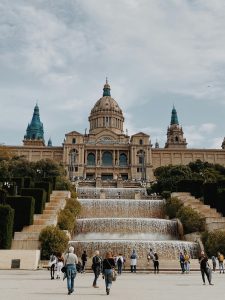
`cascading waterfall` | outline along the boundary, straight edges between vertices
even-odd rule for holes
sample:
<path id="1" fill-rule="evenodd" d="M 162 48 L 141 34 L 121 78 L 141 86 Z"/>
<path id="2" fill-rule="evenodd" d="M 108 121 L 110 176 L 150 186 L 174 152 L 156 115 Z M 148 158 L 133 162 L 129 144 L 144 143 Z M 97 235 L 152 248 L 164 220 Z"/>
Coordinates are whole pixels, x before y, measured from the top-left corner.
<path id="1" fill-rule="evenodd" d="M 144 199 L 138 200 L 134 199 L 136 193 L 144 196 L 146 193 L 145 189 L 126 189 L 106 188 L 102 189 L 90 188 L 78 188 L 78 195 L 82 208 L 77 224 L 74 240 L 70 242 L 75 246 L 76 252 L 80 257 L 84 249 L 91 257 L 96 249 L 100 250 L 102 255 L 109 249 L 115 254 L 121 253 L 128 258 L 133 249 L 136 249 L 139 258 L 145 258 L 150 248 L 154 249 L 161 258 L 173 259 L 177 259 L 180 251 L 186 250 L 192 257 L 197 257 L 199 251 L 199 247 L 197 243 L 187 242 L 178 240 L 178 226 L 176 220 L 168 220 L 164 219 L 164 200 L 155 200 Z M 99 199 L 102 192 L 106 199 Z"/>

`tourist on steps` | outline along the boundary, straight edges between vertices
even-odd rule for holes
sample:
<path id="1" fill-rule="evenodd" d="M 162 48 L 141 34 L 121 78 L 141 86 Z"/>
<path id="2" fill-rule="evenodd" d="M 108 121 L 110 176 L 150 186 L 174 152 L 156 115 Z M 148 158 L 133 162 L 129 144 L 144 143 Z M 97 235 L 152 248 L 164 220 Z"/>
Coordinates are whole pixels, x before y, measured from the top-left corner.
<path id="1" fill-rule="evenodd" d="M 93 256 L 92 261 L 92 269 L 94 273 L 95 278 L 94 276 L 93 286 L 94 288 L 98 288 L 97 281 L 98 278 L 102 270 L 102 259 L 99 255 L 99 251 L 97 249 L 95 252 L 95 256 Z"/>
<path id="2" fill-rule="evenodd" d="M 107 252 L 104 260 L 103 261 L 103 279 L 105 279 L 106 293 L 108 295 L 109 295 L 112 284 L 113 270 L 114 268 L 115 270 L 115 261 L 113 257 L 111 252 Z"/>

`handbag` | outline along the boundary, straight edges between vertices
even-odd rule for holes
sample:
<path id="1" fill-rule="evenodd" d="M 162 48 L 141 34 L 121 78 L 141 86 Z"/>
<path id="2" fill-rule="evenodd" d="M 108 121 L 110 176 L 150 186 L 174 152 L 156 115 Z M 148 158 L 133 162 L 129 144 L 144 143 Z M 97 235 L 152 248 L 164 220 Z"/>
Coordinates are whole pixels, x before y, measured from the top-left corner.
<path id="1" fill-rule="evenodd" d="M 114 268 L 112 271 L 112 281 L 116 281 L 117 277 L 117 273 Z"/>
<path id="2" fill-rule="evenodd" d="M 107 258 L 107 261 L 110 266 L 112 270 L 112 281 L 116 281 L 117 277 L 117 273 L 114 268 L 113 265 L 112 267 L 108 260 Z"/>

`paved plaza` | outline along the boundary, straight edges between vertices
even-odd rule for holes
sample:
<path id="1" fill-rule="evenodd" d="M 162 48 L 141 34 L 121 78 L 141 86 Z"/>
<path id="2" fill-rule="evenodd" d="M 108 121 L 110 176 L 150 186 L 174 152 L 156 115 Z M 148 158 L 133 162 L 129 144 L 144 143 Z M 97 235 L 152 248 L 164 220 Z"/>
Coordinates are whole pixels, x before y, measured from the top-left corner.
<path id="1" fill-rule="evenodd" d="M 30 271 L 14 270 L 0 270 L 0 299 L 9 300 L 13 299 L 16 300 L 52 300 L 74 298 L 87 300 L 92 299 L 101 299 L 108 298 L 112 299 L 147 300 L 157 300 L 161 299 L 172 300 L 200 299 L 201 298 L 205 300 L 217 298 L 224 299 L 225 274 L 221 274 L 217 273 L 213 274 L 213 280 L 214 286 L 202 285 L 202 281 L 200 276 L 200 272 L 195 272 L 188 274 L 168 273 L 164 273 L 156 275 L 151 273 L 139 273 L 135 274 L 127 273 L 122 274 L 113 284 L 111 292 L 108 297 L 105 293 L 104 281 L 101 277 L 99 281 L 99 288 L 95 290 L 92 286 L 93 277 L 92 273 L 78 274 L 75 283 L 76 288 L 75 293 L 67 296 L 66 281 L 60 280 L 50 280 L 50 276 L 47 270 Z"/>

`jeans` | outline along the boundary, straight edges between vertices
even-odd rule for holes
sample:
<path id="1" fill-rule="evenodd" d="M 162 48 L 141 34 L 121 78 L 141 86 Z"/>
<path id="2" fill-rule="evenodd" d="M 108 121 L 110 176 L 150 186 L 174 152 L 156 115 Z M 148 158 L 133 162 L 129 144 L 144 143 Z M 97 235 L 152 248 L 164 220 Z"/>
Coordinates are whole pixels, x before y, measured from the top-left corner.
<path id="1" fill-rule="evenodd" d="M 76 266 L 73 264 L 67 264 L 67 270 L 66 274 L 67 280 L 67 287 L 69 292 L 73 292 L 74 290 L 74 280 L 76 276 Z"/>
<path id="2" fill-rule="evenodd" d="M 96 266 L 98 267 L 95 267 L 93 271 L 95 276 L 94 278 L 93 285 L 94 286 L 98 285 L 97 284 L 97 280 L 99 276 L 101 271 L 100 268 L 101 267 Z"/>
<path id="3" fill-rule="evenodd" d="M 112 269 L 105 269 L 104 272 L 105 279 L 105 283 L 106 289 L 110 289 L 112 285 Z"/>
<path id="4" fill-rule="evenodd" d="M 122 272 L 122 270 L 123 264 L 117 264 L 118 268 L 118 274 L 121 274 Z"/>
<path id="5" fill-rule="evenodd" d="M 189 273 L 190 271 L 190 263 L 185 261 L 184 264 L 184 269 L 186 273 Z"/>
<path id="6" fill-rule="evenodd" d="M 224 269 L 223 262 L 220 262 L 219 260 L 219 267 L 220 273 L 223 271 L 224 274 Z"/>

